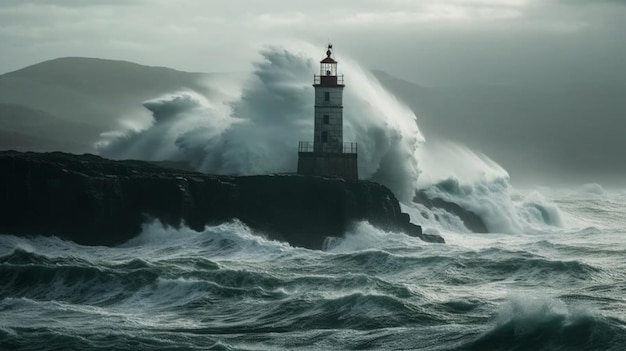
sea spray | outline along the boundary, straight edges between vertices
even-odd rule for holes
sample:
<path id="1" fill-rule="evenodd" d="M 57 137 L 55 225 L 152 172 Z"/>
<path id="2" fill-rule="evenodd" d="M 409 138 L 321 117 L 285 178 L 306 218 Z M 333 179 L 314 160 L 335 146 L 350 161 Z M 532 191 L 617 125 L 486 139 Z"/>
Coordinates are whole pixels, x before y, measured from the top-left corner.
<path id="1" fill-rule="evenodd" d="M 191 91 L 182 91 L 148 101 L 143 104 L 153 114 L 153 124 L 141 130 L 130 129 L 108 134 L 99 144 L 99 153 L 110 158 L 166 159 L 187 161 L 199 171 L 218 174 L 254 174 L 284 172 L 295 172 L 297 160 L 297 141 L 312 139 L 313 103 L 312 72 L 316 72 L 319 50 L 305 43 L 286 48 L 271 47 L 261 50 L 262 59 L 254 63 L 254 71 L 240 86 L 240 94 L 231 86 L 222 94 L 213 94 L 210 99 Z M 409 211 L 415 222 L 429 224 L 429 230 L 467 231 L 469 227 L 453 213 L 421 206 L 412 202 L 416 191 L 457 204 L 480 218 L 489 231 L 509 233 L 545 231 L 549 227 L 563 224 L 558 209 L 537 194 L 522 201 L 514 201 L 508 173 L 494 161 L 461 145 L 431 139 L 426 142 L 418 127 L 415 115 L 384 89 L 374 77 L 349 58 L 341 55 L 340 68 L 346 79 L 344 122 L 344 137 L 357 141 L 359 146 L 359 173 L 362 178 L 376 181 L 388 186 L 403 203 L 415 209 Z"/>
<path id="2" fill-rule="evenodd" d="M 511 186 L 509 173 L 483 153 L 473 151 L 458 143 L 430 139 L 421 146 L 417 152 L 421 173 L 417 186 L 421 194 L 431 199 L 439 199 L 458 205 L 472 215 L 478 215 L 489 232 L 510 233 L 537 232 L 548 231 L 563 224 L 559 208 L 536 191 L 526 195 L 521 195 Z M 408 212 L 414 216 L 416 221 L 426 224 L 430 227 L 456 232 L 467 231 L 468 225 L 459 218 L 455 218 L 454 213 L 433 209 L 427 209 L 419 203 L 408 204 Z"/>
<path id="3" fill-rule="evenodd" d="M 193 92 L 182 91 L 147 102 L 143 105 L 153 113 L 153 123 L 142 130 L 126 130 L 107 134 L 99 144 L 99 153 L 110 158 L 169 159 L 189 161 L 198 171 L 220 174 L 250 174 L 284 172 L 292 172 L 296 169 L 298 141 L 312 139 L 313 103 L 312 72 L 316 72 L 319 50 L 307 45 L 299 45 L 297 49 L 267 48 L 261 51 L 262 59 L 254 64 L 254 71 L 241 87 L 241 94 L 226 94 L 211 101 Z M 415 153 L 423 139 L 416 123 L 415 115 L 392 96 L 369 74 L 348 58 L 341 57 L 341 71 L 346 77 L 344 124 L 344 135 L 348 139 L 357 141 L 359 146 L 359 173 L 366 179 L 373 179 L 390 187 L 396 195 L 406 200 L 411 199 L 419 172 Z"/>
<path id="4" fill-rule="evenodd" d="M 561 300 L 535 297 L 516 296 L 511 298 L 501 308 L 497 317 L 494 327 L 468 346 L 468 349 L 482 350 L 487 349 L 572 350 L 613 349 L 615 338 L 619 338 L 620 330 L 608 319 L 588 309 L 574 305 L 568 305 Z"/>

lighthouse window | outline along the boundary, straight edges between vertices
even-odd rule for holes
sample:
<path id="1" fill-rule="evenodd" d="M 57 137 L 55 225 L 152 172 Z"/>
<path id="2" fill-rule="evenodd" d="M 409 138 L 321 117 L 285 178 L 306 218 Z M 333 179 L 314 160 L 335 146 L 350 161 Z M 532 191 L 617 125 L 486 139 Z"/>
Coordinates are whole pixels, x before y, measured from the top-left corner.
<path id="1" fill-rule="evenodd" d="M 324 95 L 325 102 L 326 101 L 330 101 L 330 94 L 329 92 L 325 92 Z"/>
<path id="2" fill-rule="evenodd" d="M 323 142 L 327 142 L 328 140 L 328 132 L 324 131 L 323 133 L 322 131 L 321 140 Z"/>
<path id="3" fill-rule="evenodd" d="M 329 115 L 324 115 L 323 118 L 323 124 L 329 124 Z"/>

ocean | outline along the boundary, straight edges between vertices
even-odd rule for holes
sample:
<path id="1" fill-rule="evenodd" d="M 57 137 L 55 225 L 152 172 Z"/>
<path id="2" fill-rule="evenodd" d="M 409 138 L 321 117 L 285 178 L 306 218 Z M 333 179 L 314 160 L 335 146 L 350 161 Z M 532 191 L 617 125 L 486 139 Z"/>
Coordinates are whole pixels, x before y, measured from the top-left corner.
<path id="1" fill-rule="evenodd" d="M 417 204 L 403 205 L 412 215 L 425 221 L 425 230 L 443 235 L 447 244 L 426 243 L 400 233 L 385 233 L 365 223 L 357 223 L 344 238 L 328 240 L 325 251 L 308 250 L 265 239 L 236 220 L 197 232 L 184 228 L 166 228 L 155 222 L 145 224 L 141 235 L 118 247 L 85 247 L 53 237 L 20 238 L 6 233 L 0 236 L 0 350 L 185 350 L 360 349 L 419 350 L 622 350 L 626 349 L 626 211 L 626 192 L 606 191 L 595 184 L 572 190 L 541 190 L 544 200 L 559 216 L 558 225 L 546 216 L 521 232 L 475 234 Z M 512 191 L 509 204 L 520 213 L 537 195 Z"/>
<path id="2" fill-rule="evenodd" d="M 422 135 L 416 116 L 355 62 L 341 55 L 339 70 L 346 75 L 343 121 L 345 141 L 358 141 L 360 177 L 384 184 L 402 201 L 402 208 L 426 233 L 442 235 L 447 244 L 427 243 L 401 233 L 386 233 L 366 223 L 357 223 L 341 238 L 327 239 L 324 250 L 313 251 L 269 240 L 236 220 L 196 232 L 186 228 L 165 228 L 157 222 L 146 222 L 140 235 L 119 247 L 86 247 L 52 237 L 20 238 L 0 232 L 0 350 L 266 350 L 277 349 L 330 350 L 353 349 L 392 350 L 626 350 L 626 192 L 591 184 L 568 189 L 542 188 L 518 189 L 511 185 L 509 172 L 486 156 L 454 143 Z M 198 171 L 215 174 L 263 174 L 295 171 L 298 141 L 312 139 L 313 117 L 312 72 L 317 72 L 319 49 L 309 47 L 301 49 L 263 48 L 249 78 L 229 93 L 219 81 L 207 82 L 210 86 L 224 88 L 219 94 L 206 96 L 182 90 L 144 103 L 153 116 L 147 125 L 104 134 L 97 151 L 107 158 L 186 161 Z M 472 233 L 457 215 L 413 202 L 416 191 L 424 197 L 442 199 L 478 216 L 490 234 Z"/>

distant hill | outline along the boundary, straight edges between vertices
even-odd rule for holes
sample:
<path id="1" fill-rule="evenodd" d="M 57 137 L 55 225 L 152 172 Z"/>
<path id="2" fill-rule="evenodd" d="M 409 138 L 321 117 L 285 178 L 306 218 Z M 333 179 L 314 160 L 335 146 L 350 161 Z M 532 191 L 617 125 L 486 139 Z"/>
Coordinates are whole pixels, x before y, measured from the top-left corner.
<path id="1" fill-rule="evenodd" d="M 533 179 L 551 177 L 553 183 L 590 182 L 623 183 L 626 178 L 626 95 L 626 83 L 612 82 L 601 83 L 577 82 L 566 85 L 506 86 L 475 85 L 444 87 L 424 87 L 389 75 L 380 71 L 373 71 L 380 83 L 416 113 L 420 128 L 427 138 L 441 138 L 462 143 L 489 156 L 508 169 L 514 180 L 529 181 Z"/>
<path id="2" fill-rule="evenodd" d="M 13 149 L 21 151 L 40 151 L 65 150 L 70 152 L 81 153 L 85 152 L 98 137 L 101 132 L 99 128 L 89 124 L 64 120 L 46 112 L 15 104 L 8 104 L 0 103 L 0 149 Z"/>
<path id="3" fill-rule="evenodd" d="M 130 62 L 89 58 L 59 58 L 30 66 L 20 70 L 0 75 L 0 135 L 4 136 L 0 144 L 1 148 L 30 148 L 25 145 L 36 145 L 35 149 L 39 151 L 56 150 L 75 152 L 93 152 L 92 145 L 100 133 L 118 128 L 118 117 L 136 114 L 146 114 L 141 102 L 167 93 L 182 89 L 192 89 L 201 93 L 209 93 L 210 89 L 202 84 L 203 79 L 208 78 L 210 74 L 183 72 L 167 68 L 144 66 Z"/>

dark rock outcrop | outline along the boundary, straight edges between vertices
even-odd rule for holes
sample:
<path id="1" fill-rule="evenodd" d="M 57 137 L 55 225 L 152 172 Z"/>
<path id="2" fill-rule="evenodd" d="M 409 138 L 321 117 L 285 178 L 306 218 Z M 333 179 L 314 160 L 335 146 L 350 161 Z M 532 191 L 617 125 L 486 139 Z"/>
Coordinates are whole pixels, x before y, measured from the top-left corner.
<path id="1" fill-rule="evenodd" d="M 0 153 L 0 233 L 19 235 L 53 235 L 87 245 L 113 245 L 121 243 L 140 233 L 142 223 L 153 217 L 168 225 L 177 226 L 184 224 L 195 230 L 203 230 L 206 225 L 216 224 L 236 219 L 274 239 L 282 240 L 296 246 L 320 249 L 327 236 L 341 236 L 354 222 L 364 220 L 383 230 L 404 232 L 430 242 L 443 242 L 442 237 L 423 234 L 420 226 L 410 223 L 408 215 L 401 212 L 397 199 L 386 187 L 373 182 L 290 175 L 237 176 L 218 176 L 160 167 L 144 161 L 114 161 L 91 155 L 74 155 L 62 153 L 24 153 L 9 151 Z"/>
<path id="2" fill-rule="evenodd" d="M 437 197 L 431 198 L 423 191 L 417 191 L 413 200 L 415 202 L 423 204 L 429 209 L 440 208 L 445 210 L 450 213 L 459 217 L 466 227 L 471 231 L 475 233 L 489 233 L 488 228 L 480 216 L 475 213 L 464 208 L 457 204 Z"/>

